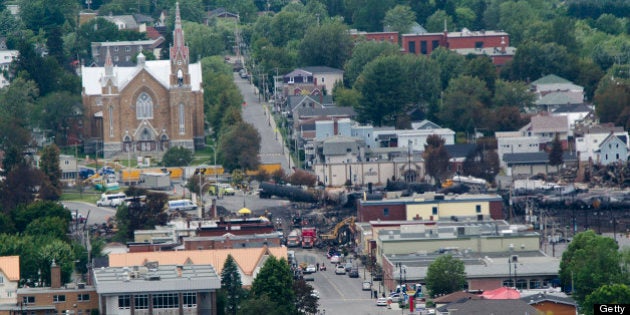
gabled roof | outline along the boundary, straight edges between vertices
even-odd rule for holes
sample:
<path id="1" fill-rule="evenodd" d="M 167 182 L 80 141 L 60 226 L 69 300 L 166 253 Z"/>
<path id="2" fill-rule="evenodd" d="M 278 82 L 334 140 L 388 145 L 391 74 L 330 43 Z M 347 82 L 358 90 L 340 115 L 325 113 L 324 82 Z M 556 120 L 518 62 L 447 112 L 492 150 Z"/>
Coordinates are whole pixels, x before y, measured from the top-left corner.
<path id="1" fill-rule="evenodd" d="M 547 94 L 546 94 L 539 99 L 535 101 L 536 105 L 563 105 L 570 104 L 568 105 L 577 104 L 583 104 L 583 95 L 577 93 L 559 92 L 552 92 Z"/>
<path id="2" fill-rule="evenodd" d="M 328 95 L 315 96 L 311 95 L 290 95 L 287 99 L 289 108 L 293 111 L 299 106 L 303 104 L 307 104 L 311 102 L 320 106 L 330 106 L 334 105 L 332 96 Z"/>
<path id="3" fill-rule="evenodd" d="M 610 143 L 618 142 L 619 143 L 624 147 L 626 147 L 626 141 L 625 136 L 615 135 L 614 133 L 610 133 L 604 140 L 600 142 L 599 147 L 600 148 L 601 148 Z"/>
<path id="4" fill-rule="evenodd" d="M 505 287 L 501 287 L 496 289 L 484 292 L 482 295 L 483 298 L 488 299 L 520 299 L 520 292 L 512 288 Z"/>
<path id="5" fill-rule="evenodd" d="M 325 66 L 312 66 L 310 67 L 303 67 L 299 69 L 301 69 L 312 74 L 324 74 L 328 73 L 339 74 L 343 74 L 344 71 L 339 69 L 334 68 Z"/>
<path id="6" fill-rule="evenodd" d="M 216 269 L 218 274 L 220 274 L 228 254 L 232 255 L 238 265 L 245 275 L 252 275 L 256 267 L 265 255 L 272 255 L 278 258 L 283 258 L 287 259 L 287 247 L 263 247 L 261 248 L 244 248 L 226 249 L 204 250 L 169 251 L 159 252 L 141 252 L 135 253 L 113 254 L 109 254 L 109 263 L 111 267 L 125 267 L 140 266 L 149 261 L 158 261 L 161 265 L 210 264 Z"/>
<path id="7" fill-rule="evenodd" d="M 521 297 L 520 299 L 526 302 L 531 305 L 536 304 L 547 301 L 557 303 L 573 306 L 577 306 L 577 302 L 573 299 L 569 297 L 564 297 L 555 295 L 540 293 L 538 294 Z"/>
<path id="8" fill-rule="evenodd" d="M 357 154 L 361 145 L 363 141 L 358 138 L 342 136 L 332 136 L 322 141 L 323 149 L 323 153 L 325 156 L 338 155 L 344 155 L 351 152 L 352 153 Z"/>
<path id="9" fill-rule="evenodd" d="M 238 16 L 237 14 L 230 12 L 226 9 L 222 7 L 218 8 L 217 8 L 208 12 L 208 16 L 211 17 L 224 17 L 237 18 Z"/>
<path id="10" fill-rule="evenodd" d="M 125 25 L 124 29 L 137 29 L 138 25 L 133 15 L 106 15 L 104 16 L 100 16 L 98 17 L 103 18 L 111 22 L 116 24 L 117 22 L 122 23 Z"/>
<path id="11" fill-rule="evenodd" d="M 550 74 L 532 82 L 531 84 L 534 85 L 557 84 L 572 84 L 572 82 L 556 75 L 552 74 Z"/>
<path id="12" fill-rule="evenodd" d="M 352 107 L 332 107 L 318 108 L 305 107 L 297 109 L 298 116 L 302 119 L 304 117 L 329 116 L 343 116 L 352 117 L 356 116 L 356 113 Z"/>
<path id="13" fill-rule="evenodd" d="M 497 315 L 533 315 L 540 314 L 538 310 L 520 299 L 504 300 L 489 300 L 485 299 L 475 300 L 470 299 L 462 303 L 452 303 L 438 308 L 438 311 L 443 312 L 447 312 L 451 315 L 486 315 L 490 314 Z"/>
<path id="14" fill-rule="evenodd" d="M 20 278 L 20 256 L 2 256 L 0 259 L 0 271 L 11 281 L 18 281 Z"/>
<path id="15" fill-rule="evenodd" d="M 136 66 L 130 67 L 115 67 L 113 71 L 117 79 L 118 85 L 120 91 L 142 70 L 144 69 L 163 85 L 166 89 L 170 87 L 169 78 L 171 69 L 170 66 L 170 60 L 153 60 L 149 61 L 145 61 L 145 67 L 140 67 Z M 82 74 L 82 86 L 86 95 L 99 95 L 103 92 L 99 79 L 105 75 L 105 67 L 87 67 L 83 66 L 81 70 Z M 199 91 L 201 88 L 202 76 L 200 63 L 189 64 L 189 69 L 192 91 Z"/>
<path id="16" fill-rule="evenodd" d="M 553 110 L 553 114 L 572 113 L 589 113 L 593 111 L 591 108 L 583 103 L 579 103 L 581 104 L 567 104 L 559 106 L 558 107 L 557 109 Z"/>
<path id="17" fill-rule="evenodd" d="M 444 146 L 448 153 L 451 159 L 452 158 L 466 158 L 468 154 L 472 151 L 476 149 L 477 144 L 454 144 L 452 145 L 446 145 Z"/>
<path id="18" fill-rule="evenodd" d="M 438 297 L 432 300 L 436 303 L 439 304 L 457 302 L 455 301 L 460 301 L 463 299 L 479 299 L 483 298 L 481 296 L 477 294 L 473 294 L 465 291 L 458 291 L 453 293 Z"/>
<path id="19" fill-rule="evenodd" d="M 531 123 L 520 129 L 530 130 L 537 133 L 563 132 L 568 132 L 568 118 L 563 115 L 559 116 L 541 115 L 531 117 Z"/>
<path id="20" fill-rule="evenodd" d="M 503 156 L 503 161 L 509 165 L 518 164 L 545 164 L 549 163 L 549 157 L 547 152 L 531 152 L 527 153 L 505 153 Z M 568 152 L 563 152 L 563 162 L 577 162 L 577 156 Z"/>
<path id="21" fill-rule="evenodd" d="M 154 19 L 150 16 L 149 16 L 142 14 L 133 14 L 134 20 L 135 18 L 136 23 L 153 23 L 154 21 Z"/>
<path id="22" fill-rule="evenodd" d="M 419 122 L 412 122 L 411 125 L 412 129 L 416 130 L 433 129 L 439 129 L 442 127 L 437 124 L 429 120 L 426 120 L 426 119 Z"/>

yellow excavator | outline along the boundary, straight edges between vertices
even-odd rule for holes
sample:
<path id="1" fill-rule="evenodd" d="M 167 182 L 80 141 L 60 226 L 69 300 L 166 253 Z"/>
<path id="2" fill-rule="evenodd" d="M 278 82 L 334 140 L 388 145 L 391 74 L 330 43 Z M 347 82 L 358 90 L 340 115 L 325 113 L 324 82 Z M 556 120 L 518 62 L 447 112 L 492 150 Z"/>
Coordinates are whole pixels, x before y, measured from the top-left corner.
<path id="1" fill-rule="evenodd" d="M 321 235 L 322 241 L 331 245 L 343 244 L 351 241 L 353 238 L 356 231 L 355 225 L 355 221 L 356 217 L 352 216 L 337 223 L 333 229 L 329 233 Z"/>

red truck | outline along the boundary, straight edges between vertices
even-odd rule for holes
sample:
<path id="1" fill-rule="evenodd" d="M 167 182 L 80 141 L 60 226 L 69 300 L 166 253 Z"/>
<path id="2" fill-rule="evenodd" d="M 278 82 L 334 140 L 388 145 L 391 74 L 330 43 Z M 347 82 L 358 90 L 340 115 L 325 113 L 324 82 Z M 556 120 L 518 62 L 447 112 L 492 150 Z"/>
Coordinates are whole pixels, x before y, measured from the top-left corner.
<path id="1" fill-rule="evenodd" d="M 302 241 L 302 248 L 312 248 L 314 245 L 316 238 L 316 229 L 313 227 L 303 227 L 302 230 L 302 237 L 301 235 Z"/>

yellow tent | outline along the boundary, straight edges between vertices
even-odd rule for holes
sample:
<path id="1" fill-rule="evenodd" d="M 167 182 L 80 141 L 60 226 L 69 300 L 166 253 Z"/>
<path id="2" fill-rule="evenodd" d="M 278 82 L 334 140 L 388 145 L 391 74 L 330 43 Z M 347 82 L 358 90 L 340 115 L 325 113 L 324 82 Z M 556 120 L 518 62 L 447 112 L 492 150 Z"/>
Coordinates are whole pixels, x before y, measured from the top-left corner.
<path id="1" fill-rule="evenodd" d="M 239 210 L 238 213 L 241 214 L 250 214 L 252 213 L 250 209 L 246 208 L 243 208 Z"/>

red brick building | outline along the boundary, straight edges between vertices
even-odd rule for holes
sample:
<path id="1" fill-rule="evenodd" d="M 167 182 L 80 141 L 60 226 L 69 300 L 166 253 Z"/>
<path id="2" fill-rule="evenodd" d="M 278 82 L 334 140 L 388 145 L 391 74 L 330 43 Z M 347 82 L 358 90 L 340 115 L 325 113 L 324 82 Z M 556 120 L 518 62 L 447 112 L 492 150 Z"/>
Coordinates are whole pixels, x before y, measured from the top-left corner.
<path id="1" fill-rule="evenodd" d="M 433 51 L 439 47 L 444 47 L 462 54 L 466 54 L 486 55 L 490 57 L 495 65 L 499 66 L 504 64 L 507 60 L 511 60 L 514 55 L 515 49 L 509 46 L 509 33 L 498 31 L 471 31 L 465 28 L 460 32 L 427 33 L 417 34 L 402 34 L 402 48 L 404 52 L 420 55 L 430 55 Z"/>
<path id="2" fill-rule="evenodd" d="M 364 39 L 368 41 L 377 41 L 382 42 L 387 41 L 394 44 L 399 44 L 398 36 L 398 32 L 365 32 L 354 30 L 350 30 L 350 34 L 355 40 L 360 39 Z"/>

